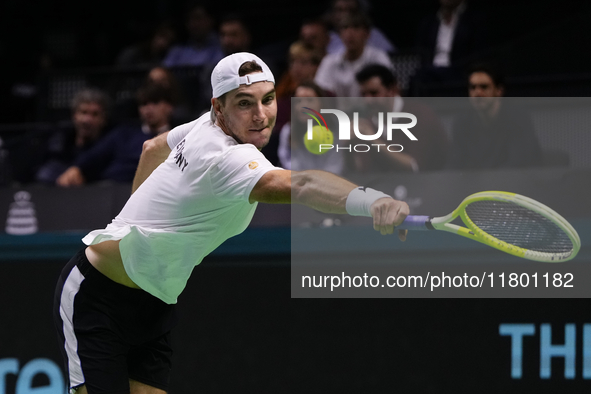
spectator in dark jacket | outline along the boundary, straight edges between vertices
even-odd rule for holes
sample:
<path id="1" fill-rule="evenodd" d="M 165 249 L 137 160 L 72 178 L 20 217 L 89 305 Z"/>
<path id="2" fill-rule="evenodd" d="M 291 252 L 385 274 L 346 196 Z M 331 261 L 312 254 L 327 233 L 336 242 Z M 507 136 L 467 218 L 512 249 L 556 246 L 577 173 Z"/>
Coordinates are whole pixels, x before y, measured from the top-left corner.
<path id="1" fill-rule="evenodd" d="M 80 156 L 71 167 L 66 170 L 57 180 L 58 185 L 64 187 L 77 186 L 97 180 L 109 180 L 119 182 L 132 182 L 142 150 L 143 142 L 171 128 L 170 122 L 174 107 L 174 100 L 170 90 L 159 84 L 150 83 L 141 87 L 137 92 L 138 108 L 141 122 L 132 124 L 123 124 L 117 127 L 106 137 L 91 149 Z"/>
<path id="2" fill-rule="evenodd" d="M 46 145 L 46 156 L 42 164 L 36 172 L 36 180 L 40 182 L 54 184 L 60 175 L 69 167 L 83 154 L 91 149 L 106 133 L 109 128 L 108 123 L 108 116 L 110 104 L 110 98 L 104 91 L 94 88 L 85 88 L 76 93 L 71 103 L 72 115 L 72 126 L 63 128 L 50 135 Z"/>
<path id="3" fill-rule="evenodd" d="M 439 0 L 440 7 L 437 12 L 427 16 L 423 19 L 418 30 L 416 43 L 417 51 L 420 55 L 422 66 L 412 83 L 415 87 L 417 83 L 424 84 L 454 81 L 461 81 L 464 77 L 465 68 L 470 64 L 484 59 L 486 49 L 490 46 L 490 32 L 484 13 L 475 8 L 468 0 Z"/>
<path id="4" fill-rule="evenodd" d="M 543 158 L 542 151 L 535 132 L 531 118 L 526 109 L 516 107 L 513 102 L 503 99 L 504 91 L 504 81 L 500 72 L 488 64 L 480 64 L 472 67 L 468 80 L 469 84 L 470 108 L 463 114 L 459 115 L 454 127 L 452 150 L 450 157 L 450 169 L 486 169 L 519 168 L 538 166 L 543 165 Z"/>

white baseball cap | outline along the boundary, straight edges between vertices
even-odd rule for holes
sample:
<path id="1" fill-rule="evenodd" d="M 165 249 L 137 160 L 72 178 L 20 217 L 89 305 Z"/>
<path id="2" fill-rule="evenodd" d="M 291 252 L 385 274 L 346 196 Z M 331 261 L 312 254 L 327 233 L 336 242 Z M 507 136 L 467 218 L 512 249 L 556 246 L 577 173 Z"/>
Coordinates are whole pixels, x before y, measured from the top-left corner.
<path id="1" fill-rule="evenodd" d="M 218 98 L 224 94 L 237 88 L 242 84 L 249 85 L 256 82 L 267 81 L 275 83 L 274 76 L 269 68 L 260 58 L 253 54 L 245 52 L 240 52 L 228 56 L 219 61 L 213 70 L 211 76 L 211 82 L 213 98 Z M 262 72 L 255 73 L 244 76 L 239 76 L 239 69 L 244 62 L 254 61 L 261 66 Z"/>

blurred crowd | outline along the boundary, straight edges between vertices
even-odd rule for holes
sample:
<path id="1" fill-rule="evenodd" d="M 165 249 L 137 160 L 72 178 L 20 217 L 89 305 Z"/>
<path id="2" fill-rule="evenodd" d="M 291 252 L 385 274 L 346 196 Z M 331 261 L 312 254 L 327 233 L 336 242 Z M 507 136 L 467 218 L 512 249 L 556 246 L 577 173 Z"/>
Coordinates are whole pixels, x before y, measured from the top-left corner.
<path id="1" fill-rule="evenodd" d="M 490 56 L 489 49 L 493 32 L 491 21 L 472 4 L 475 0 L 439 0 L 437 11 L 425 14 L 417 27 L 413 54 L 418 61 L 417 67 L 402 84 L 395 59 L 400 53 L 395 40 L 373 23 L 368 11 L 369 2 L 365 0 L 332 0 L 320 15 L 302 20 L 295 41 L 260 45 L 254 40 L 250 25 L 253 21 L 237 13 L 214 14 L 205 2 L 188 2 L 184 11 L 184 26 L 178 26 L 167 20 L 154 25 L 150 39 L 124 47 L 116 57 L 113 70 L 140 70 L 142 83 L 125 102 L 129 116 L 121 117 L 121 98 L 112 97 L 104 86 L 83 86 L 75 92 L 71 101 L 69 116 L 34 138 L 25 132 L 0 139 L 0 184 L 22 184 L 38 182 L 59 187 L 72 187 L 100 181 L 131 182 L 141 153 L 143 142 L 182 123 L 192 120 L 209 110 L 210 87 L 209 76 L 216 63 L 226 55 L 246 51 L 255 53 L 267 63 L 275 74 L 278 112 L 276 125 L 270 143 L 262 152 L 276 165 L 291 169 L 322 168 L 336 173 L 393 171 L 418 172 L 451 169 L 487 169 L 532 167 L 547 165 L 531 121 L 525 113 L 502 101 L 506 88 L 502 70 Z M 311 108 L 318 107 L 318 99 L 330 97 L 364 97 L 385 112 L 407 112 L 415 114 L 420 121 L 414 131 L 419 139 L 402 151 L 362 155 L 311 155 L 304 150 L 302 138 L 306 120 L 290 111 L 292 97 L 304 98 Z M 455 121 L 452 130 L 446 128 L 431 107 L 415 99 L 421 87 L 433 83 L 455 83 L 465 87 L 462 94 L 470 98 L 471 110 Z M 385 119 L 368 118 L 360 120 L 360 129 L 375 130 Z M 197 69 L 191 84 L 179 77 L 175 70 Z M 115 98 L 119 109 L 113 112 Z"/>

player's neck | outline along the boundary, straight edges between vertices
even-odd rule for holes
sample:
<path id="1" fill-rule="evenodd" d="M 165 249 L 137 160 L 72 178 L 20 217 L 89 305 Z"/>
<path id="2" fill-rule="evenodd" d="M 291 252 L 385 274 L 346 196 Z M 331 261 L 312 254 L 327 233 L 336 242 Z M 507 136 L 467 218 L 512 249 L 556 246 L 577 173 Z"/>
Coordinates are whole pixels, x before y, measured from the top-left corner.
<path id="1" fill-rule="evenodd" d="M 243 144 L 244 142 L 239 139 L 225 124 L 222 117 L 218 117 L 216 120 L 215 125 L 219 127 L 225 134 L 235 139 L 239 144 Z"/>

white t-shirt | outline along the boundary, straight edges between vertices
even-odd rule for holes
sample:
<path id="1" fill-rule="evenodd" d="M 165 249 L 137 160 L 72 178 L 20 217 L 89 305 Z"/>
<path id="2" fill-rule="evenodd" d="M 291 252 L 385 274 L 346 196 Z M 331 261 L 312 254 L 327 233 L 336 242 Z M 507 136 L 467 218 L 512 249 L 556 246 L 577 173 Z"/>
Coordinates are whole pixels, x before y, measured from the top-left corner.
<path id="1" fill-rule="evenodd" d="M 122 240 L 119 245 L 124 266 L 129 277 L 141 288 L 169 304 L 176 303 L 194 267 L 227 239 L 244 231 L 252 219 L 257 203 L 251 204 L 249 198 L 252 189 L 266 172 L 281 168 L 274 167 L 254 145 L 238 143 L 210 121 L 209 112 L 195 121 L 180 126 L 169 133 L 169 145 L 180 139 L 165 162 L 157 168 L 130 198 L 118 216 L 105 229 L 92 231 L 82 240 L 87 246 L 109 240 Z"/>
<path id="2" fill-rule="evenodd" d="M 392 70 L 393 66 L 388 54 L 382 50 L 366 45 L 362 54 L 358 59 L 351 61 L 345 59 L 345 50 L 337 53 L 327 54 L 322 60 L 316 74 L 314 80 L 319 86 L 336 94 L 337 97 L 360 97 L 360 89 L 355 77 L 358 72 L 366 66 L 372 64 L 379 64 L 387 67 Z"/>
<path id="3" fill-rule="evenodd" d="M 453 11 L 451 19 L 449 23 L 445 22 L 442 12 L 438 12 L 437 16 L 440 22 L 436 41 L 435 52 L 433 60 L 433 65 L 437 67 L 449 67 L 451 64 L 451 52 L 456 29 L 460 16 L 464 11 L 467 3 L 463 2 Z"/>
<path id="4" fill-rule="evenodd" d="M 396 48 L 380 29 L 372 26 L 366 45 L 374 47 L 382 50 L 388 53 L 392 53 L 396 52 Z M 332 30 L 329 35 L 330 35 L 330 40 L 328 44 L 326 49 L 327 53 L 336 53 L 346 49 L 338 33 Z"/>

